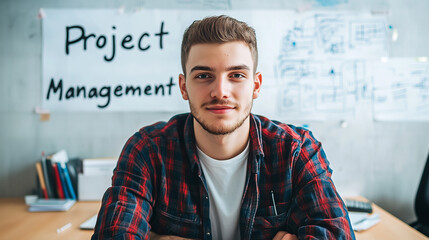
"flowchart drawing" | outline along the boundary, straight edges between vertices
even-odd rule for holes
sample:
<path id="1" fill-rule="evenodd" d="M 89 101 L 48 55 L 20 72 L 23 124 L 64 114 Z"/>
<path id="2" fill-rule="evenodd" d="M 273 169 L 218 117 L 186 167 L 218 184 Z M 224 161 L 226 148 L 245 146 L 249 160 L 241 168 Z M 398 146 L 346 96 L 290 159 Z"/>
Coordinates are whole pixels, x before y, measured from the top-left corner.
<path id="1" fill-rule="evenodd" d="M 295 20 L 292 28 L 285 30 L 280 42 L 279 52 L 275 61 L 274 71 L 278 88 L 278 104 L 279 114 L 309 118 L 323 118 L 351 116 L 355 113 L 356 106 L 362 102 L 371 103 L 373 96 L 373 82 L 368 67 L 368 62 L 386 56 L 388 52 L 387 23 L 384 18 L 367 15 L 352 14 L 343 12 L 337 13 L 314 13 L 302 14 Z"/>
<path id="2" fill-rule="evenodd" d="M 384 62 L 377 62 L 373 64 L 373 74 L 374 94 L 373 107 L 375 119 L 388 121 L 397 120 L 429 120 L 429 63 L 425 62 L 419 62 L 414 59 L 408 58 L 390 59 Z"/>
<path id="3" fill-rule="evenodd" d="M 348 60 L 344 61 L 338 60 L 325 61 L 315 60 L 290 60 L 292 61 L 282 62 L 279 83 L 279 112 L 290 115 L 291 114 L 299 115 L 304 114 L 308 117 L 324 118 L 329 117 L 329 114 L 342 115 L 349 115 L 354 113 L 356 103 L 363 99 L 369 99 L 366 62 L 358 60 Z"/>

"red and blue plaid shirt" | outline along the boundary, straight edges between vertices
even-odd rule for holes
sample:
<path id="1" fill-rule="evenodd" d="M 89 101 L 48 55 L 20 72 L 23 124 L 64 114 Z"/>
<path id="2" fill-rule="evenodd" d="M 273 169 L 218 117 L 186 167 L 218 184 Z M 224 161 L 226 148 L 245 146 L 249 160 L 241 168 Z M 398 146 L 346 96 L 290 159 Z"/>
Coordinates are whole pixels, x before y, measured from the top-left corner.
<path id="1" fill-rule="evenodd" d="M 112 178 L 112 186 L 105 192 L 92 239 L 148 239 L 150 231 L 163 235 L 173 235 L 195 239 L 212 239 L 209 212 L 209 200 L 205 179 L 197 155 L 193 126 L 193 118 L 191 114 L 181 114 L 174 117 L 167 122 L 161 122 L 143 128 L 131 137 L 125 145 Z M 250 119 L 250 149 L 247 173 L 240 212 L 239 226 L 242 239 L 272 239 L 278 231 L 284 231 L 297 235 L 299 239 L 355 239 L 346 208 L 335 188 L 331 178 L 332 171 L 320 143 L 313 137 L 312 133 L 304 129 L 284 124 L 251 114 Z M 275 199 L 276 211 L 274 211 L 271 191 Z"/>

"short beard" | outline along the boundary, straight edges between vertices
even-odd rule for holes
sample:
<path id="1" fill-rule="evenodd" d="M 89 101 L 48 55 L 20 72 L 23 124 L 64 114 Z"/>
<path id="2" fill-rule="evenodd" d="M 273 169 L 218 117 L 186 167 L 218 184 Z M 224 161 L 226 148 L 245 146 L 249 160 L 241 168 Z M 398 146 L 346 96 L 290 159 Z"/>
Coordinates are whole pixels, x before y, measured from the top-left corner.
<path id="1" fill-rule="evenodd" d="M 218 128 L 209 126 L 209 124 L 205 122 L 204 121 L 198 113 L 198 111 L 193 104 L 189 100 L 189 104 L 191 112 L 191 113 L 196 121 L 199 123 L 204 130 L 213 135 L 227 135 L 233 133 L 236 129 L 240 128 L 243 124 L 248 118 L 250 114 L 253 104 L 253 98 L 250 107 L 248 111 L 243 119 L 239 119 L 230 127 L 222 127 Z M 209 103 L 201 105 L 203 106 L 212 104 L 213 105 L 217 104 L 222 105 L 227 105 L 229 102 L 222 100 L 215 99 Z"/>

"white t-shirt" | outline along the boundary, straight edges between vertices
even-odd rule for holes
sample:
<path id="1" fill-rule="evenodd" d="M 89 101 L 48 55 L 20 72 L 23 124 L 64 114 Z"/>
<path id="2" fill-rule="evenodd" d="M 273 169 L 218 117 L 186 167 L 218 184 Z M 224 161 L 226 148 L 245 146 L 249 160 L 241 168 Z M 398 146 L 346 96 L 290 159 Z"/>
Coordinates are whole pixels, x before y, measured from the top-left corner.
<path id="1" fill-rule="evenodd" d="M 239 216 L 241 204 L 241 200 L 243 195 L 246 175 L 249 150 L 249 142 L 244 151 L 238 155 L 228 160 L 217 160 L 208 156 L 197 147 L 197 152 L 207 184 L 210 204 L 210 219 L 213 239 L 217 240 L 218 239 L 240 239 L 239 220 Z"/>

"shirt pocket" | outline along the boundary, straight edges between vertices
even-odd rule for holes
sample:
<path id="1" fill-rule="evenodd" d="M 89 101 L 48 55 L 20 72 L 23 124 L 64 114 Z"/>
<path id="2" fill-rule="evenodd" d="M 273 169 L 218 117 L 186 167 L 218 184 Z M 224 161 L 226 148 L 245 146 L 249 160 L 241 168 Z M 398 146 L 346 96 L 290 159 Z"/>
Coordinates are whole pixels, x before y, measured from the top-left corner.
<path id="1" fill-rule="evenodd" d="M 153 231 L 161 235 L 173 235 L 188 238 L 201 238 L 200 236 L 202 223 L 200 218 L 198 214 L 193 213 L 179 212 L 170 212 L 167 210 L 160 208 L 155 209 L 150 223 Z"/>
<path id="2" fill-rule="evenodd" d="M 280 231 L 287 231 L 286 228 L 287 209 L 288 203 L 276 203 L 277 216 L 275 213 L 273 206 L 265 206 L 259 207 L 254 221 L 252 235 L 252 239 L 271 239 Z"/>

